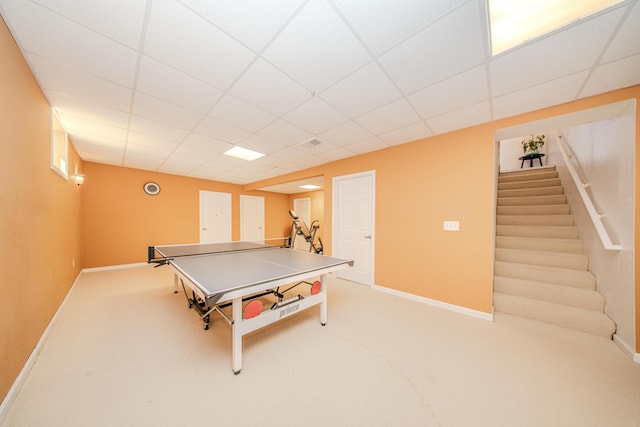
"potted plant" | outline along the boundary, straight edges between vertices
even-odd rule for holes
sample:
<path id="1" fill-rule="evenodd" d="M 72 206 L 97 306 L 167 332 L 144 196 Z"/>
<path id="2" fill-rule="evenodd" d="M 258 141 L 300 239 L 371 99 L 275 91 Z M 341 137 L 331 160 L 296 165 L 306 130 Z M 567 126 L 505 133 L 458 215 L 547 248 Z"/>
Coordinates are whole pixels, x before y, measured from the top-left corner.
<path id="1" fill-rule="evenodd" d="M 534 154 L 538 153 L 539 148 L 545 145 L 545 134 L 539 134 L 535 135 L 531 134 L 529 138 L 522 141 L 523 152 L 526 154 Z"/>

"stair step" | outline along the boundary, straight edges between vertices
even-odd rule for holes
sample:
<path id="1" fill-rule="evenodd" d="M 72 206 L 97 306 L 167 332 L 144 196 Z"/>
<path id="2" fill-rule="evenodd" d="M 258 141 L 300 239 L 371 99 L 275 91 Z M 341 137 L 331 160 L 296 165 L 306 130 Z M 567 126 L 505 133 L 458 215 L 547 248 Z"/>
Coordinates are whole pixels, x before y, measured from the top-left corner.
<path id="1" fill-rule="evenodd" d="M 498 179 L 498 183 L 514 182 L 521 181 L 527 181 L 547 179 L 554 179 L 558 177 L 558 173 L 555 169 L 547 168 L 532 171 L 514 172 L 503 173 L 499 174 Z"/>
<path id="2" fill-rule="evenodd" d="M 556 267 L 552 267 L 509 262 L 503 261 L 495 261 L 494 268 L 494 275 L 554 284 L 592 290 L 596 290 L 596 278 L 590 271 L 578 270 Z"/>
<path id="3" fill-rule="evenodd" d="M 497 215 L 496 220 L 497 225 L 527 225 L 532 226 L 536 225 L 565 226 L 574 226 L 574 220 L 572 215 Z"/>
<path id="4" fill-rule="evenodd" d="M 588 271 L 589 257 L 583 254 L 564 253 L 531 250 L 500 248 L 496 248 L 495 253 L 495 257 L 496 261 L 502 261 L 514 263 L 553 267 L 557 267 L 570 269 Z"/>
<path id="5" fill-rule="evenodd" d="M 520 279 L 498 276 L 494 277 L 494 291 L 519 297 L 532 299 L 560 304 L 592 310 L 604 312 L 605 299 L 603 295 L 596 291 L 572 287 Z"/>
<path id="6" fill-rule="evenodd" d="M 497 202 L 497 206 L 512 206 L 535 205 L 543 205 L 566 204 L 567 200 L 566 195 L 563 194 L 559 195 L 534 196 L 520 197 L 498 197 Z"/>
<path id="7" fill-rule="evenodd" d="M 569 204 L 557 204 L 555 205 L 542 205 L 528 206 L 524 205 L 518 206 L 497 206 L 497 214 L 500 215 L 567 215 L 571 212 Z"/>
<path id="8" fill-rule="evenodd" d="M 508 225 L 496 225 L 496 236 L 503 236 L 533 237 L 546 238 L 556 238 L 577 239 L 578 235 L 577 227 L 573 226 L 530 226 Z"/>
<path id="9" fill-rule="evenodd" d="M 538 179 L 527 181 L 516 181 L 498 182 L 498 190 L 520 189 L 525 188 L 552 187 L 561 185 L 561 181 L 560 178 L 550 178 L 546 179 Z"/>
<path id="10" fill-rule="evenodd" d="M 547 251 L 559 253 L 566 253 L 583 254 L 583 242 L 578 239 L 567 239 L 545 238 L 510 236 L 496 236 L 496 248 L 504 248 L 519 249 L 541 251 Z"/>
<path id="11" fill-rule="evenodd" d="M 614 322 L 602 312 L 574 307 L 515 296 L 496 292 L 494 295 L 494 307 L 497 312 L 516 315 L 543 322 L 604 337 L 611 338 L 614 333 L 616 328 Z"/>
<path id="12" fill-rule="evenodd" d="M 565 194 L 562 186 L 556 186 L 554 187 L 547 187 L 525 188 L 516 189 L 498 190 L 498 198 L 526 197 L 536 196 L 559 195 Z"/>

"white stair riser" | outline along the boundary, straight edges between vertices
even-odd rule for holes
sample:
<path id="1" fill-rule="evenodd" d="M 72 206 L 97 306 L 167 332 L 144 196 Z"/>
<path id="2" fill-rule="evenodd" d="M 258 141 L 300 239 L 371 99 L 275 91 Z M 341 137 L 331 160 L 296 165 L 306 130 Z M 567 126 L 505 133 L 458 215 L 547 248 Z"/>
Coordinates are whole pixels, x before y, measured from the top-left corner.
<path id="1" fill-rule="evenodd" d="M 512 236 L 496 236 L 496 248 L 505 248 L 531 250 L 536 250 L 553 252 L 583 254 L 583 245 L 582 241 L 575 239 L 561 239 L 539 238 Z"/>

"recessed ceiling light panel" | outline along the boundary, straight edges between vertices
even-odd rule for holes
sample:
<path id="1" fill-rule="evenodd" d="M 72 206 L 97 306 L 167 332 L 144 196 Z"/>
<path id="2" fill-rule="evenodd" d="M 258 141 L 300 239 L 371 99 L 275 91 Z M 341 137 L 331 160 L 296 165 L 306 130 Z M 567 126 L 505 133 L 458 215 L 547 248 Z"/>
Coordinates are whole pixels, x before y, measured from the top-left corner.
<path id="1" fill-rule="evenodd" d="M 227 151 L 223 154 L 233 157 L 238 158 L 243 160 L 252 161 L 264 156 L 264 154 L 237 146 L 235 146 Z"/>

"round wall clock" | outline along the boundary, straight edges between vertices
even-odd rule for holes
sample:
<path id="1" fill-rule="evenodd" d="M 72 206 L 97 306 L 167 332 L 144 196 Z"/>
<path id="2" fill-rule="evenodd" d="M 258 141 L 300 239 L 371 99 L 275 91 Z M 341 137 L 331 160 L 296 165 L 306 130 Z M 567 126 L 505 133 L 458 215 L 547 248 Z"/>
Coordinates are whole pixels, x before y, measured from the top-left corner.
<path id="1" fill-rule="evenodd" d="M 144 190 L 147 194 L 152 195 L 156 195 L 161 191 L 160 187 L 157 183 L 153 182 L 148 182 L 144 184 Z"/>

